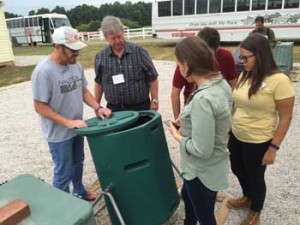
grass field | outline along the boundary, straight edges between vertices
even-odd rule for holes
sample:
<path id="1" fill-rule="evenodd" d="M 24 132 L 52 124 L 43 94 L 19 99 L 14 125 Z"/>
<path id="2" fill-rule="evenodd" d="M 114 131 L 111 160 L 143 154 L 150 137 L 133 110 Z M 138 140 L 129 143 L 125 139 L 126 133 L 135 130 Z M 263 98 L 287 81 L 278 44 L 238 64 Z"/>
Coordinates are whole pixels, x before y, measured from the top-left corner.
<path id="1" fill-rule="evenodd" d="M 152 59 L 157 60 L 169 60 L 174 61 L 174 48 L 177 42 L 170 42 L 158 39 L 151 39 L 143 40 L 138 40 L 132 41 L 137 43 L 146 49 L 149 53 Z M 31 73 L 35 66 L 27 66 L 25 67 L 14 67 L 8 68 L 4 67 L 0 68 L 0 87 L 22 82 L 29 80 Z M 107 46 L 107 43 L 102 41 L 91 41 L 87 42 L 88 46 L 81 51 L 78 60 L 83 66 L 86 69 L 93 68 L 94 58 L 97 52 Z M 41 46 L 36 48 L 26 47 L 19 47 L 13 48 L 14 55 L 18 56 L 39 55 L 47 55 L 51 53 L 54 47 L 50 46 Z M 300 44 L 294 46 L 294 50 L 293 54 L 294 58 L 294 62 L 300 62 Z M 236 48 L 237 44 L 231 45 L 222 45 L 229 50 L 232 51 Z"/>

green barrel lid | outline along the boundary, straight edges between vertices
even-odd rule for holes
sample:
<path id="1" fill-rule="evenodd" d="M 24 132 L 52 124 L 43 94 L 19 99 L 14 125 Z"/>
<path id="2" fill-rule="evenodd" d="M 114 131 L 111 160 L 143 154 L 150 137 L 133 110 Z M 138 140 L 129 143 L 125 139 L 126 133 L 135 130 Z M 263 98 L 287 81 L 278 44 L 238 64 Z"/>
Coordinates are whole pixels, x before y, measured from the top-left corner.
<path id="1" fill-rule="evenodd" d="M 133 123 L 138 120 L 139 116 L 139 113 L 135 111 L 123 111 L 119 112 L 116 112 L 112 113 L 111 117 L 107 118 L 103 120 L 97 117 L 92 118 L 87 120 L 86 122 L 88 127 L 87 128 L 75 129 L 74 132 L 79 135 L 80 135 L 103 134 L 112 131 L 122 129 Z"/>

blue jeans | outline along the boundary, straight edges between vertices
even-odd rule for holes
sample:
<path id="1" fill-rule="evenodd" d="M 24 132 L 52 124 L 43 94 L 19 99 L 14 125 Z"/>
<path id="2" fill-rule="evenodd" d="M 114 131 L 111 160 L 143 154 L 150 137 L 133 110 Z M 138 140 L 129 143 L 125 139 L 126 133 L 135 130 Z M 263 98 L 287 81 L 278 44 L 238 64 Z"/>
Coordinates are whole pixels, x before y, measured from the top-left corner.
<path id="1" fill-rule="evenodd" d="M 182 198 L 184 202 L 185 206 L 185 216 L 184 225 L 196 225 L 197 221 L 199 221 L 200 225 L 216 225 L 216 222 L 214 214 L 214 209 L 217 192 L 211 190 L 205 187 L 198 177 L 194 179 L 189 181 L 184 179 L 184 183 L 181 192 Z"/>
<path id="2" fill-rule="evenodd" d="M 64 191 L 69 192 L 69 185 L 71 181 L 73 185 L 73 194 L 83 196 L 87 195 L 87 192 L 83 185 L 82 180 L 83 171 L 84 151 L 84 138 L 81 136 L 76 136 L 72 138 L 65 141 L 59 142 L 58 143 L 48 142 L 48 143 L 54 164 L 53 186 L 59 189 Z"/>

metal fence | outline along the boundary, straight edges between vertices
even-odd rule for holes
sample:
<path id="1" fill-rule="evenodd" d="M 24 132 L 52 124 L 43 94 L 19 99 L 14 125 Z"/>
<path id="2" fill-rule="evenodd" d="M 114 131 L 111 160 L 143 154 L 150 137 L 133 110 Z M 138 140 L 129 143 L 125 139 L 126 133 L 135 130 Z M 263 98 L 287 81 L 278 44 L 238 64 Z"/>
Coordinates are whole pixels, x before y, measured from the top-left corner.
<path id="1" fill-rule="evenodd" d="M 153 34 L 152 27 L 142 27 L 144 28 L 129 29 L 125 29 L 125 38 L 128 39 L 137 38 L 141 38 L 152 37 Z M 89 40 L 87 41 L 94 40 L 103 40 L 105 39 L 102 31 L 100 30 L 101 31 L 87 32 L 80 32 L 80 36 L 81 40 Z"/>

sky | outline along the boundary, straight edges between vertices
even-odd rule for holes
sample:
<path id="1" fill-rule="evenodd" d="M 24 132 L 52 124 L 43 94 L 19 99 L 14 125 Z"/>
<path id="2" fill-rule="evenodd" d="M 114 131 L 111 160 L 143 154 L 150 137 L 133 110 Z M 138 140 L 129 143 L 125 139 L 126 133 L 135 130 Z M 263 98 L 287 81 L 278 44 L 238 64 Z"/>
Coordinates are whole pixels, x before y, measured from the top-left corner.
<path id="1" fill-rule="evenodd" d="M 2 0 L 4 3 L 4 11 L 11 13 L 20 15 L 24 16 L 28 15 L 28 12 L 32 10 L 36 10 L 40 8 L 48 8 L 50 11 L 58 5 L 58 6 L 63 7 L 67 10 L 83 4 L 90 5 L 92 5 L 96 7 L 100 7 L 101 4 L 110 3 L 112 3 L 116 1 L 114 0 Z M 151 2 L 151 0 L 119 0 L 118 2 L 122 4 L 128 1 L 135 3 L 139 1 L 147 2 Z"/>

